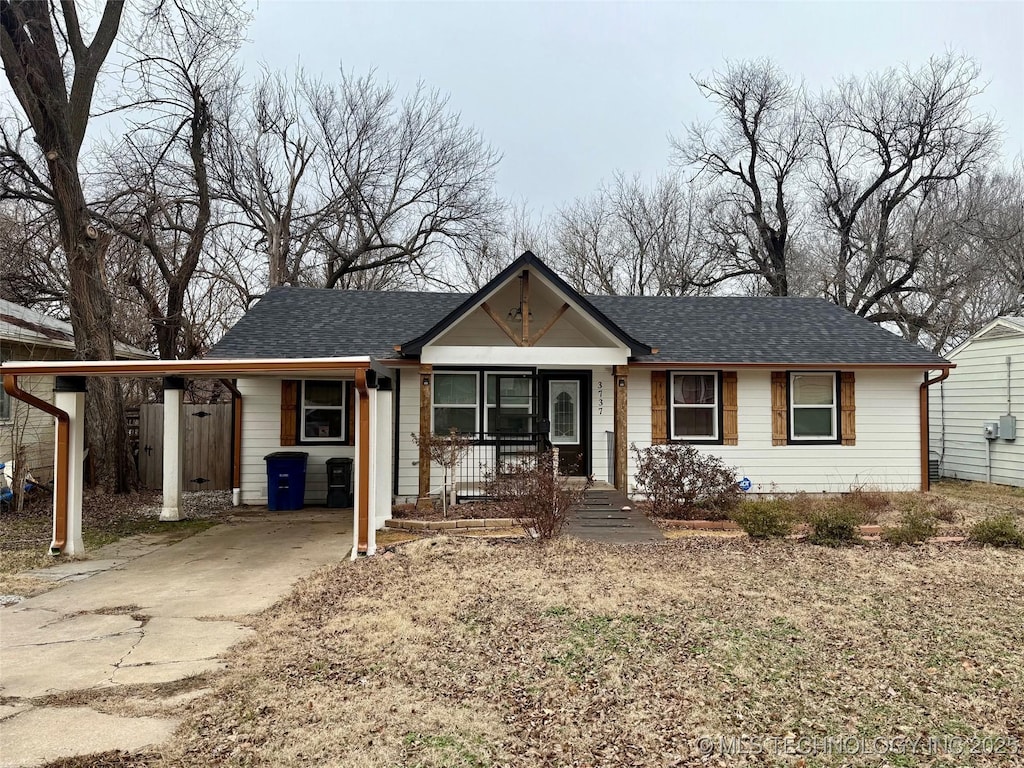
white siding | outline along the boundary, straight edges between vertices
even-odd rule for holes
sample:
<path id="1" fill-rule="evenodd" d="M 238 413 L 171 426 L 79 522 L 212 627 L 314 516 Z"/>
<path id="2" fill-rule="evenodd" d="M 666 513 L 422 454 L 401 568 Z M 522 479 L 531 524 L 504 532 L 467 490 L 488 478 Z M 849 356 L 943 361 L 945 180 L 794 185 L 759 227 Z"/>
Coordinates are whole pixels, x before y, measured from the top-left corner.
<path id="1" fill-rule="evenodd" d="M 852 487 L 867 487 L 897 491 L 918 489 L 920 485 L 919 401 L 918 396 L 921 373 L 917 371 L 882 371 L 860 370 L 856 372 L 856 445 L 796 445 L 772 446 L 771 371 L 742 369 L 738 371 L 738 414 L 739 440 L 736 446 L 715 445 L 698 447 L 721 458 L 753 483 L 752 492 L 846 492 Z M 629 441 L 640 447 L 650 446 L 651 424 L 650 391 L 650 371 L 634 368 L 630 373 L 628 428 Z M 630 449 L 630 491 L 634 491 L 635 457 Z"/>
<path id="2" fill-rule="evenodd" d="M 309 454 L 304 502 L 314 505 L 324 505 L 327 493 L 326 472 L 326 459 L 333 457 L 354 457 L 354 447 L 348 446 L 306 444 L 282 447 L 280 440 L 281 379 L 257 377 L 238 380 L 238 387 L 243 397 L 243 427 L 241 476 L 242 504 L 267 504 L 267 484 L 265 455 L 277 451 L 303 451 Z"/>
<path id="3" fill-rule="evenodd" d="M 991 482 L 1024 487 L 1024 335 L 1012 337 L 973 340 L 960 349 L 952 359 L 956 364 L 948 379 L 929 388 L 930 446 L 932 458 L 940 458 L 940 474 L 945 477 L 983 481 L 989 478 L 988 461 L 991 468 Z M 983 423 L 998 422 L 1000 416 L 1008 413 L 1006 357 L 1011 359 L 1011 382 L 1009 410 L 1018 420 L 1016 441 L 1001 438 L 990 441 L 983 436 Z"/>

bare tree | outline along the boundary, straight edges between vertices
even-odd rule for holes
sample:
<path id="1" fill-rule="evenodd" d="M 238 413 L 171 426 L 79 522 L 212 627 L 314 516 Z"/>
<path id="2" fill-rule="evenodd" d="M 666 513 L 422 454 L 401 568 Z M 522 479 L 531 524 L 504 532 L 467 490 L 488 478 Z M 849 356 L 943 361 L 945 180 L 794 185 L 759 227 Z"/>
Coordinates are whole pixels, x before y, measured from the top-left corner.
<path id="1" fill-rule="evenodd" d="M 476 237 L 499 214 L 502 207 L 491 191 L 498 155 L 474 130 L 463 127 L 443 96 L 419 86 L 406 98 L 400 99 L 393 84 L 379 84 L 372 74 L 357 78 L 344 73 L 336 86 L 299 75 L 291 82 L 268 74 L 253 92 L 253 109 L 238 111 L 229 122 L 222 155 L 217 160 L 220 195 L 239 209 L 238 222 L 251 230 L 255 246 L 269 258 L 269 284 L 298 283 L 335 287 L 347 285 L 402 286 L 410 280 L 431 280 L 435 262 Z M 355 277 L 356 273 L 377 273 L 372 277 Z"/>
<path id="2" fill-rule="evenodd" d="M 557 243 L 554 262 L 572 285 L 580 291 L 625 295 L 683 295 L 703 292 L 714 283 L 712 276 L 715 265 L 707 260 L 700 198 L 675 175 L 663 175 L 651 185 L 645 185 L 638 176 L 628 177 L 618 172 L 610 184 L 603 185 L 592 197 L 577 200 L 559 211 L 555 227 Z"/>
<path id="3" fill-rule="evenodd" d="M 819 98 L 814 108 L 814 166 L 809 175 L 824 222 L 821 238 L 831 259 L 826 294 L 838 304 L 877 322 L 893 321 L 922 327 L 928 324 L 928 307 L 917 317 L 905 315 L 908 294 L 928 291 L 917 279 L 924 273 L 939 275 L 946 271 L 941 262 L 928 265 L 938 251 L 933 245 L 940 221 L 930 215 L 936 208 L 930 197 L 963 195 L 969 182 L 983 172 L 995 156 L 998 134 L 990 117 L 974 115 L 973 103 L 981 88 L 980 71 L 974 60 L 948 53 L 916 71 L 904 68 L 840 82 L 837 88 Z"/>
<path id="4" fill-rule="evenodd" d="M 808 153 L 808 132 L 802 102 L 802 90 L 768 60 L 727 63 L 725 70 L 695 81 L 702 94 L 717 107 L 717 116 L 711 123 L 690 125 L 683 140 L 673 140 L 676 161 L 693 169 L 710 184 L 710 216 L 716 237 L 708 243 L 717 251 L 720 268 L 712 277 L 712 284 L 752 275 L 766 282 L 770 295 L 789 295 L 788 257 L 799 175 Z"/>
<path id="5" fill-rule="evenodd" d="M 180 1 L 166 4 L 150 17 L 150 24 L 140 42 L 133 46 L 133 59 L 126 67 L 126 79 L 131 79 L 121 110 L 131 114 L 132 128 L 108 153 L 106 164 L 112 169 L 106 181 L 112 197 L 94 207 L 104 210 L 98 217 L 138 247 L 139 259 L 127 282 L 138 292 L 153 328 L 160 357 L 174 359 L 196 351 L 194 343 L 182 344 L 182 334 L 190 335 L 185 312 L 190 284 L 199 267 L 210 228 L 214 225 L 212 187 L 208 166 L 209 146 L 218 108 L 235 93 L 231 59 L 240 42 L 245 16 L 235 4 L 223 3 L 207 7 Z M 150 260 L 155 270 L 143 270 L 142 259 Z M 156 280 L 145 280 L 146 271 Z"/>
<path id="6" fill-rule="evenodd" d="M 33 132 L 38 152 L 30 154 L 8 144 L 4 149 L 0 184 L 5 196 L 26 196 L 53 208 L 67 265 L 69 306 L 76 343 L 76 355 L 81 359 L 113 359 L 115 339 L 111 323 L 111 302 L 104 285 L 103 259 L 112 236 L 92 222 L 80 174 L 80 155 L 87 130 L 98 77 L 119 30 L 124 3 L 110 0 L 104 4 L 92 41 L 87 44 L 76 6 L 71 0 L 58 4 L 23 0 L 0 0 L 0 54 L 8 81 Z M 116 379 L 95 379 L 89 399 L 90 454 L 96 462 L 98 481 L 109 490 L 128 490 L 136 485 L 136 473 L 128 447 L 121 389 Z"/>

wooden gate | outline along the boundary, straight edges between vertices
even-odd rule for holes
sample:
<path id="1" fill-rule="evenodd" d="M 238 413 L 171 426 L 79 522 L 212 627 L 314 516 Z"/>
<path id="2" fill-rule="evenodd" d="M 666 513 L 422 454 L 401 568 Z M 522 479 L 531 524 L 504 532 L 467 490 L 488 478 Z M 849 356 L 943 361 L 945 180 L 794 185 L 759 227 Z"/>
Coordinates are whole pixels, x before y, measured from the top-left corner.
<path id="1" fill-rule="evenodd" d="M 230 403 L 183 405 L 184 433 L 184 490 L 231 490 L 232 428 L 232 407 Z M 163 404 L 144 404 L 139 408 L 139 472 L 142 485 L 150 489 L 162 488 Z"/>

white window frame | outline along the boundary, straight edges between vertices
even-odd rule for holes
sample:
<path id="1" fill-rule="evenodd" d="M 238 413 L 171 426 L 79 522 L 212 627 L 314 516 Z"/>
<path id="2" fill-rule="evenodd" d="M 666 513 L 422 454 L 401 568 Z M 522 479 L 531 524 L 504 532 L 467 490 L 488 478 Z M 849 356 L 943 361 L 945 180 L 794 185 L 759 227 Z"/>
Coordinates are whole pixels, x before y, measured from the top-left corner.
<path id="1" fill-rule="evenodd" d="M 499 371 L 489 370 L 484 372 L 483 411 L 483 422 L 485 435 L 490 435 L 493 431 L 490 422 L 490 409 L 497 406 L 497 402 L 491 403 L 488 398 L 489 396 L 487 384 L 488 376 L 503 376 L 528 378 L 531 382 L 531 391 L 530 398 L 531 402 L 521 406 L 519 405 L 505 406 L 505 408 L 523 410 L 529 412 L 535 399 L 533 391 L 533 372 L 529 370 L 506 370 Z M 495 392 L 497 401 L 497 388 Z"/>
<path id="2" fill-rule="evenodd" d="M 464 409 L 472 409 L 475 414 L 473 436 L 479 435 L 480 421 L 479 413 L 481 401 L 479 371 L 442 370 L 433 372 L 431 376 L 431 433 L 436 435 L 435 426 L 435 416 L 437 407 Z M 440 375 L 449 375 L 470 376 L 474 377 L 475 402 L 471 404 L 453 404 L 437 403 L 436 399 L 437 393 L 437 388 L 434 383 L 434 377 Z"/>
<path id="3" fill-rule="evenodd" d="M 301 380 L 301 385 L 299 389 L 299 401 L 298 406 L 300 413 L 298 443 L 339 443 L 347 441 L 348 420 L 347 416 L 348 394 L 345 380 L 309 379 L 311 380 Z M 306 435 L 306 410 L 337 410 L 341 412 L 341 436 L 311 437 Z M 342 397 L 340 406 L 306 405 L 305 393 L 307 381 L 317 383 L 324 383 L 337 384 L 341 386 Z"/>
<path id="4" fill-rule="evenodd" d="M 720 440 L 721 384 L 721 376 L 719 371 L 707 370 L 681 370 L 670 372 L 667 397 L 667 406 L 671 412 L 669 416 L 670 440 L 687 442 L 716 441 Z M 674 400 L 674 385 L 677 376 L 712 376 L 714 381 L 714 404 L 676 404 Z M 712 410 L 712 435 L 677 435 L 675 427 L 676 408 Z"/>
<path id="5" fill-rule="evenodd" d="M 838 373 L 833 371 L 797 371 L 789 373 L 788 386 L 788 404 L 789 438 L 791 442 L 826 443 L 833 443 L 839 441 L 838 424 L 839 404 L 838 387 Z M 811 376 L 822 377 L 827 376 L 831 378 L 832 401 L 831 406 L 831 433 L 828 437 L 823 435 L 805 436 L 796 436 L 794 412 L 799 409 L 823 409 L 830 406 L 823 404 L 796 404 L 794 397 L 795 390 L 794 379 L 799 376 Z"/>

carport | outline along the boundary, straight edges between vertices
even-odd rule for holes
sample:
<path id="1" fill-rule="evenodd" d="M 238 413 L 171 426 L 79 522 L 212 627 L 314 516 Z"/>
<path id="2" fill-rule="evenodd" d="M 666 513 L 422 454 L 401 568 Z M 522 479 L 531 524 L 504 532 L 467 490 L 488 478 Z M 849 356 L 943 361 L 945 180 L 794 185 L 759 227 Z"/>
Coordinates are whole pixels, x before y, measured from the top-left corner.
<path id="1" fill-rule="evenodd" d="M 88 378 L 99 376 L 162 378 L 164 394 L 163 469 L 163 501 L 160 520 L 173 521 L 180 519 L 183 479 L 183 397 L 186 379 L 220 379 L 232 393 L 234 414 L 233 455 L 233 500 L 239 504 L 243 431 L 243 400 L 234 380 L 238 377 L 352 377 L 354 381 L 355 433 L 353 530 L 352 557 L 376 551 L 373 518 L 386 516 L 390 509 L 391 470 L 390 443 L 392 406 L 390 381 L 385 370 L 376 367 L 371 357 L 336 358 L 92 361 L 8 362 L 2 364 L 3 386 L 9 395 L 53 416 L 56 424 L 52 554 L 83 555 L 84 549 L 82 538 L 82 507 L 85 418 L 85 397 Z M 19 387 L 18 378 L 31 375 L 55 376 L 55 400 L 53 404 L 33 396 Z"/>

